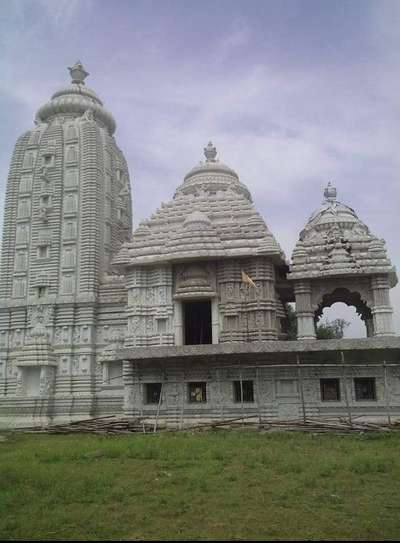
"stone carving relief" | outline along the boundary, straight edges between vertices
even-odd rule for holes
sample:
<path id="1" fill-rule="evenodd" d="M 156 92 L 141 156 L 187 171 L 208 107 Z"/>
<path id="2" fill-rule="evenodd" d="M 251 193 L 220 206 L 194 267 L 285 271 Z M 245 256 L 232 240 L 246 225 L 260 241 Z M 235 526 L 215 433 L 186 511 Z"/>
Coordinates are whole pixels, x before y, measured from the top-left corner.
<path id="1" fill-rule="evenodd" d="M 200 295 L 211 296 L 216 294 L 215 271 L 214 267 L 210 265 L 206 265 L 198 263 L 194 263 L 176 267 L 176 280 L 175 295 Z"/>
<path id="2" fill-rule="evenodd" d="M 123 342 L 125 335 L 125 330 L 126 330 L 124 326 L 113 326 L 105 325 L 102 327 L 97 329 L 97 340 L 96 338 L 97 343 L 104 344 L 104 343 L 109 344 L 115 342 Z"/>
<path id="3" fill-rule="evenodd" d="M 28 307 L 28 319 L 30 326 L 34 326 L 38 321 L 45 325 L 51 325 L 53 321 L 54 311 L 54 306 L 50 305 L 44 305 L 41 304 L 37 305 Z"/>

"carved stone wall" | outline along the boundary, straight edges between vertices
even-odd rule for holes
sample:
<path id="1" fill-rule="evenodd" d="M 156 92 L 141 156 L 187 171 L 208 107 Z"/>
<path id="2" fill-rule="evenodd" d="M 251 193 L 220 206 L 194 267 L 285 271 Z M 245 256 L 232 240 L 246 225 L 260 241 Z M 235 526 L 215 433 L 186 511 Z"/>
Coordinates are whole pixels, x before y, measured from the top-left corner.
<path id="1" fill-rule="evenodd" d="M 127 317 L 127 331 L 125 344 L 129 346 L 174 345 L 173 310 L 172 287 L 172 266 L 167 266 L 134 267 L 128 270 L 127 279 L 128 301 L 126 313 Z"/>
<path id="2" fill-rule="evenodd" d="M 280 326 L 277 320 L 277 308 L 281 309 L 275 288 L 275 273 L 274 266 L 270 259 L 263 257 L 242 260 L 236 259 L 220 261 L 218 265 L 218 278 L 219 308 L 221 325 L 220 342 L 242 341 L 241 342 L 277 339 L 280 331 Z M 244 283 L 242 279 L 242 270 L 251 277 L 257 287 Z"/>

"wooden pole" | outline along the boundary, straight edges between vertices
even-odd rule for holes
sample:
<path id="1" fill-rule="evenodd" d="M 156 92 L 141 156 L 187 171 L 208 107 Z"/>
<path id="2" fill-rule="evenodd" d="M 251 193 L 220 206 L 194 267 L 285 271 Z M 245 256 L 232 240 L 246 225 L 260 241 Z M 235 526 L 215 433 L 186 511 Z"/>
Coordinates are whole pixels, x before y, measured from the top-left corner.
<path id="1" fill-rule="evenodd" d="M 301 369 L 300 362 L 300 358 L 298 353 L 296 356 L 298 373 L 298 377 L 300 392 L 301 401 L 302 405 L 303 419 L 304 425 L 306 422 L 306 412 L 304 394 L 303 382 Z"/>
<path id="2" fill-rule="evenodd" d="M 383 362 L 384 372 L 384 383 L 385 399 L 387 411 L 388 424 L 391 425 L 390 406 L 390 391 L 388 385 L 387 372 L 387 368 L 386 361 Z"/>
<path id="3" fill-rule="evenodd" d="M 218 385 L 218 391 L 220 406 L 220 419 L 223 420 L 224 416 L 224 404 L 222 396 L 222 386 L 221 381 L 220 368 L 217 367 L 216 369 L 216 373 Z"/>
<path id="4" fill-rule="evenodd" d="M 180 429 L 183 429 L 183 417 L 184 413 L 185 397 L 185 371 L 183 368 L 183 373 L 182 388 L 181 393 L 182 391 L 181 404 L 180 421 L 179 425 Z"/>
<path id="5" fill-rule="evenodd" d="M 347 379 L 347 374 L 344 355 L 343 350 L 339 353 L 341 354 L 342 366 L 343 375 L 344 389 L 345 399 L 349 422 L 350 426 L 353 426 L 351 410 L 348 396 Z"/>
<path id="6" fill-rule="evenodd" d="M 259 375 L 259 369 L 260 368 L 256 367 L 256 381 L 257 397 L 258 413 L 259 423 L 260 425 L 262 421 L 261 412 L 261 396 L 260 392 Z"/>
<path id="7" fill-rule="evenodd" d="M 242 373 L 242 369 L 240 365 L 239 375 L 240 381 L 240 394 L 241 408 L 242 416 L 244 419 L 244 412 L 243 393 L 243 386 Z"/>
<path id="8" fill-rule="evenodd" d="M 163 375 L 162 380 L 160 393 L 156 416 L 154 424 L 153 432 L 155 433 L 157 430 L 158 419 L 160 411 L 162 400 L 164 388 L 165 374 L 165 367 L 163 370 Z"/>

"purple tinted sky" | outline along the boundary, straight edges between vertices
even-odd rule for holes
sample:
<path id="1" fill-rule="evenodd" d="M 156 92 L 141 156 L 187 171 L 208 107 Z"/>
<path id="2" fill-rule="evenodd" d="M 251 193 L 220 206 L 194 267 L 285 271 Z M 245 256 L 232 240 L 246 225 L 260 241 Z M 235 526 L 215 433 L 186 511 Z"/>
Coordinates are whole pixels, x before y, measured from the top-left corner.
<path id="1" fill-rule="evenodd" d="M 2 73 L 0 84 L 0 188 L 3 196 L 12 148 L 18 135 L 31 127 L 35 112 L 57 88 L 69 81 L 66 69 L 79 58 L 91 74 L 86 83 L 100 95 L 117 120 L 116 138 L 129 163 L 134 196 L 135 223 L 152 213 L 162 201 L 170 198 L 186 172 L 199 160 L 204 146 L 211 138 L 219 150 L 221 160 L 235 168 L 252 193 L 257 207 L 289 257 L 305 219 L 320 204 L 323 188 L 329 179 L 337 186 L 340 199 L 353 207 L 376 235 L 385 238 L 393 264 L 399 263 L 400 205 L 400 102 L 398 97 L 400 65 L 400 2 L 396 0 L 357 1 L 299 0 L 213 0 L 145 0 L 8 0 L 0 3 L 0 62 Z M 392 291 L 398 331 L 400 327 L 400 287 Z"/>

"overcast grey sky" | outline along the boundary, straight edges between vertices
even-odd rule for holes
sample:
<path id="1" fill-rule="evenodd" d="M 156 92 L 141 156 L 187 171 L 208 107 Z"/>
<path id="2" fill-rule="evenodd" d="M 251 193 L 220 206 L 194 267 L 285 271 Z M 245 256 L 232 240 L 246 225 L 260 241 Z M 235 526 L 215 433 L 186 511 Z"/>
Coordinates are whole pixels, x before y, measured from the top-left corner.
<path id="1" fill-rule="evenodd" d="M 398 148 L 400 137 L 400 0 L 128 0 L 0 0 L 0 143 L 0 191 L 3 199 L 10 158 L 17 137 L 32 126 L 35 113 L 56 89 L 70 80 L 66 68 L 79 58 L 90 73 L 86 84 L 98 93 L 117 121 L 116 138 L 128 161 L 133 189 L 135 222 L 151 214 L 163 200 L 169 199 L 187 171 L 202 158 L 202 148 L 212 138 L 222 160 L 234 168 L 251 191 L 255 204 L 289 257 L 302 227 L 321 200 L 323 188 L 330 179 L 337 186 L 339 199 L 353 207 L 376 236 L 385 238 L 394 265 L 400 262 L 400 155 Z M 400 332 L 400 287 L 392 291 L 397 328 Z"/>

